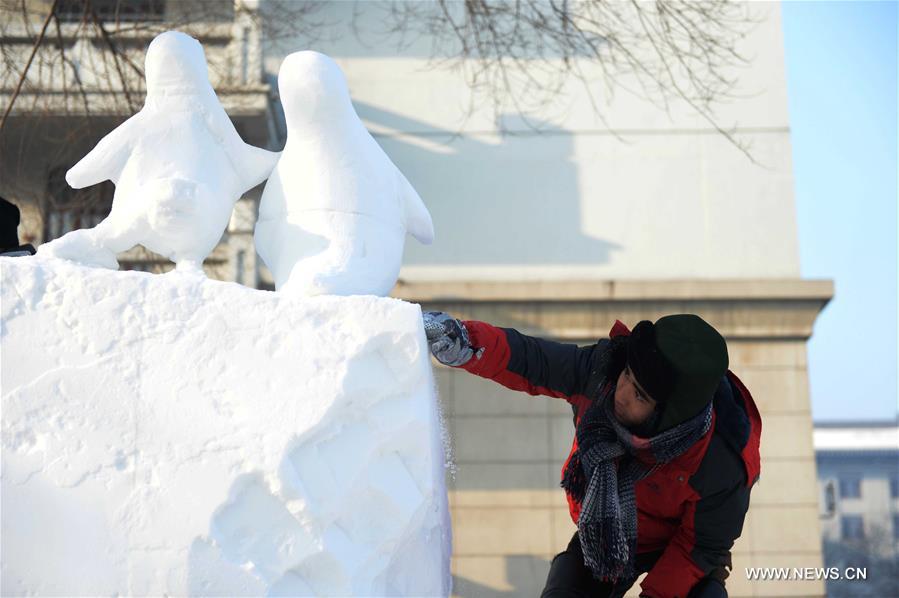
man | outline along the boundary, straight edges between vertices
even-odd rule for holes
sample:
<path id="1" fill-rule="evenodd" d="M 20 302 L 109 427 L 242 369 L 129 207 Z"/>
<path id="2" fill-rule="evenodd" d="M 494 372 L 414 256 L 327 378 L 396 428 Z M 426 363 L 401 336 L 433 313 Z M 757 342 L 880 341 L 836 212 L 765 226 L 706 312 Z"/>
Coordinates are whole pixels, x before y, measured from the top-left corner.
<path id="1" fill-rule="evenodd" d="M 740 536 L 752 486 L 760 474 L 759 445 L 761 418 L 749 392 L 729 369 L 726 343 L 718 332 L 695 314 L 680 314 L 638 323 L 632 332 L 617 321 L 608 338 L 586 347 L 548 341 L 476 321 L 460 321 L 440 312 L 425 312 L 424 322 L 431 353 L 441 362 L 493 380 L 513 390 L 562 398 L 573 406 L 575 431 L 572 449 L 562 469 L 561 485 L 566 491 L 571 516 L 578 528 L 566 550 L 554 557 L 542 597 L 621 597 L 644 571 L 641 596 L 652 597 L 706 598 L 728 596 L 724 587 L 733 541 Z"/>

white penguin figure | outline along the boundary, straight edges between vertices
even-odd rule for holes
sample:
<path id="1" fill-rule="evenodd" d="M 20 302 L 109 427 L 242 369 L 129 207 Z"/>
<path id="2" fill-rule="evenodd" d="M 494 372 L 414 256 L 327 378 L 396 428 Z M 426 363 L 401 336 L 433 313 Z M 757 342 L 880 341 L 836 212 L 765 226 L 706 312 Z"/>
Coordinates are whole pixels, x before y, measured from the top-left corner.
<path id="1" fill-rule="evenodd" d="M 145 104 L 141 110 L 106 136 L 66 174 L 66 181 L 75 189 L 110 180 L 116 185 L 111 214 L 92 229 L 76 230 L 41 246 L 37 253 L 115 269 L 118 265 L 115 254 L 139 244 L 176 262 L 178 270 L 201 271 L 202 261 L 217 244 L 241 195 L 266 179 L 277 162 L 278 154 L 245 144 L 222 107 L 210 83 L 204 52 L 198 41 L 185 34 L 169 30 L 155 37 L 145 56 L 147 92 Z"/>
<path id="2" fill-rule="evenodd" d="M 265 187 L 260 204 L 255 240 L 257 251 L 274 276 L 276 290 L 294 295 L 355 294 L 387 295 L 398 280 L 406 232 L 427 245 L 434 239 L 431 215 L 414 189 L 367 131 L 353 108 L 344 74 L 331 58 L 311 50 L 289 54 L 280 67 L 278 85 L 287 127 L 287 141 L 279 161 Z"/>

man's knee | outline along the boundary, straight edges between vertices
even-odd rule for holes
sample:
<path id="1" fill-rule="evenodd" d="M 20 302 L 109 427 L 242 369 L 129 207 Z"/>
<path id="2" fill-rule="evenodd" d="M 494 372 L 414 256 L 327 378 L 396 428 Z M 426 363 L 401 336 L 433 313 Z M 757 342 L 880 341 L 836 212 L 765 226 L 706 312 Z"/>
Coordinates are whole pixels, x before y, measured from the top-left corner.
<path id="1" fill-rule="evenodd" d="M 555 556 L 551 564 L 545 587 L 540 598 L 581 598 L 588 596 L 589 579 L 585 577 L 585 568 L 579 554 L 569 551 L 565 551 Z"/>
<path id="2" fill-rule="evenodd" d="M 575 532 L 566 550 L 558 554 L 552 561 L 544 590 L 541 594 L 541 598 L 602 598 L 608 595 L 612 585 L 596 581 L 584 563 L 584 559 L 578 536 Z"/>
<path id="3" fill-rule="evenodd" d="M 728 594 L 723 582 L 714 576 L 708 576 L 695 585 L 688 595 L 688 598 L 727 598 Z"/>

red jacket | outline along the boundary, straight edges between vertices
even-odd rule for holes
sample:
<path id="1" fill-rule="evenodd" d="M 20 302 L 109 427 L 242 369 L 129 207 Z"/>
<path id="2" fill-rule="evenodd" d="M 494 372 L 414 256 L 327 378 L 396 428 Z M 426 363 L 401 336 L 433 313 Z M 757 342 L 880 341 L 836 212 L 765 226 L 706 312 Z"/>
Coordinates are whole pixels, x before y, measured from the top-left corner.
<path id="1" fill-rule="evenodd" d="M 713 403 L 713 415 L 711 429 L 686 452 L 635 484 L 635 491 L 638 514 L 637 552 L 642 553 L 660 551 L 661 555 L 642 583 L 642 595 L 654 598 L 685 597 L 693 586 L 713 569 L 730 563 L 730 550 L 735 539 L 740 536 L 751 489 L 760 474 L 759 448 L 762 420 L 749 392 L 734 374 L 728 371 L 718 388 Z M 512 329 L 498 328 L 482 322 L 466 321 L 472 346 L 485 349 L 480 357 L 462 366 L 467 371 L 495 381 L 513 390 L 562 398 L 573 406 L 575 426 L 599 389 L 598 358 L 609 341 L 602 340 L 593 345 L 581 347 L 526 336 Z M 568 494 L 569 510 L 573 521 L 577 523 L 581 505 Z M 628 335 L 630 330 L 617 321 L 609 336 Z M 569 459 L 578 446 L 575 435 Z"/>

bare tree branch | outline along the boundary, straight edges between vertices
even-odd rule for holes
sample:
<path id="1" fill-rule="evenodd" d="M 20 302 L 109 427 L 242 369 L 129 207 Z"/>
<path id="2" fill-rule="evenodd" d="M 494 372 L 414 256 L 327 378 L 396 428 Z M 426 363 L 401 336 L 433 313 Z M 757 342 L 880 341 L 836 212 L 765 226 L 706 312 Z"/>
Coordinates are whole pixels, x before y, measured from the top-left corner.
<path id="1" fill-rule="evenodd" d="M 737 98 L 737 73 L 748 62 L 737 47 L 755 24 L 747 2 L 727 0 L 441 0 L 429 1 L 385 0 L 357 2 L 350 26 L 361 42 L 365 33 L 357 25 L 357 18 L 377 10 L 385 17 L 376 32 L 379 48 L 388 42 L 402 49 L 422 40 L 430 42 L 429 67 L 454 70 L 470 89 L 466 119 L 487 104 L 503 133 L 508 132 L 504 115 L 519 115 L 528 127 L 540 130 L 579 85 L 599 123 L 622 141 L 609 116 L 608 105 L 620 91 L 641 98 L 670 113 L 675 109 L 689 109 L 754 162 L 746 142 L 715 113 L 718 107 Z M 16 137 L 4 147 L 41 148 L 55 165 L 71 161 L 72 146 L 100 137 L 117 121 L 138 109 L 144 93 L 144 74 L 138 54 L 157 33 L 178 28 L 219 49 L 214 60 L 209 52 L 210 76 L 218 87 L 246 84 L 235 80 L 234 51 L 234 25 L 241 23 L 270 43 L 313 41 L 336 24 L 316 15 L 328 3 L 308 0 L 268 0 L 247 7 L 242 0 L 173 0 L 157 4 L 141 0 L 0 0 L 0 34 L 17 42 L 0 44 L 0 89 L 13 90 L 0 121 L 0 133 L 11 116 L 27 118 L 29 123 L 50 123 L 59 112 L 66 116 L 65 127 L 29 125 L 29 134 Z M 102 201 L 102 192 L 96 189 L 64 199 L 85 205 Z M 46 36 L 51 19 L 55 32 Z M 26 42 L 33 40 L 28 58 Z M 261 81 L 262 72 L 251 79 Z"/>
<path id="2" fill-rule="evenodd" d="M 24 68 L 20 76 L 15 89 L 0 122 L 0 130 L 1 132 L 5 124 L 15 102 L 21 90 L 22 85 L 24 82 L 33 60 L 44 38 L 45 33 L 54 14 L 58 0 L 54 0 L 53 4 L 50 9 L 44 21 L 42 28 L 35 41 L 30 55 Z"/>
<path id="3" fill-rule="evenodd" d="M 737 50 L 737 45 L 756 23 L 746 3 L 727 0 L 632 0 L 628 2 L 609 0 L 439 0 L 435 3 L 391 2 L 389 12 L 394 18 L 394 30 L 404 35 L 429 35 L 435 40 L 433 65 L 457 69 L 473 91 L 492 102 L 497 116 L 506 105 L 525 113 L 544 111 L 564 94 L 570 80 L 582 84 L 596 116 L 608 127 L 609 123 L 593 89 L 599 76 L 610 99 L 618 89 L 630 92 L 669 112 L 674 100 L 682 101 L 752 160 L 746 145 L 715 114 L 715 106 L 737 98 L 735 70 L 749 63 Z"/>

